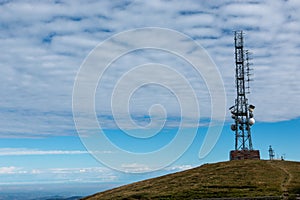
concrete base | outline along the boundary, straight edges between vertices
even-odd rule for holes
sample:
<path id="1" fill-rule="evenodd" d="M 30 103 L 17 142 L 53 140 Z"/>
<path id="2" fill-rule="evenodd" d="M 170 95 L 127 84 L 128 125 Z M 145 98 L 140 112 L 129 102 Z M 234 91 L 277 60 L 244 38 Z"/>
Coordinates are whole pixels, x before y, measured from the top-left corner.
<path id="1" fill-rule="evenodd" d="M 233 150 L 231 151 L 230 152 L 230 160 L 243 160 L 247 159 L 256 160 L 260 160 L 260 154 L 259 150 Z"/>

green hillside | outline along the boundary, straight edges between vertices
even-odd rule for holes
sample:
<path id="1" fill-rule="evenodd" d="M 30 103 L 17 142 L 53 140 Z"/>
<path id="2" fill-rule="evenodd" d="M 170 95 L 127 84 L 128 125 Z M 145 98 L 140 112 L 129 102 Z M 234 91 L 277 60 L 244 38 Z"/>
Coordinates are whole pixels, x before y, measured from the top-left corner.
<path id="1" fill-rule="evenodd" d="M 233 161 L 210 164 L 206 164 L 196 168 L 135 183 L 127 185 L 90 196 L 85 198 L 89 200 L 122 199 L 190 199 L 211 198 L 232 197 L 230 198 L 245 197 L 287 197 L 295 199 L 299 196 L 300 192 L 300 162 L 280 161 L 248 160 L 242 161 Z"/>

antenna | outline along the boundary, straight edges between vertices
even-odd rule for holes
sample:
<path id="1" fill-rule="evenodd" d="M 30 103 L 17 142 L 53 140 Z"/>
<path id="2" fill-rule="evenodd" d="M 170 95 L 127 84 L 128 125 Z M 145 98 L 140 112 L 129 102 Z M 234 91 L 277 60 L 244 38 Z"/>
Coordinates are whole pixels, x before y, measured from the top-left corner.
<path id="1" fill-rule="evenodd" d="M 273 150 L 271 144 L 269 147 L 269 158 L 270 160 L 274 160 L 275 155 L 275 151 Z"/>
<path id="2" fill-rule="evenodd" d="M 236 95 L 235 104 L 229 108 L 235 123 L 231 125 L 231 130 L 235 132 L 235 150 L 230 152 L 230 160 L 253 159 L 260 159 L 260 155 L 258 150 L 253 150 L 252 140 L 251 135 L 251 127 L 255 122 L 253 117 L 254 105 L 248 104 L 248 100 L 246 94 L 250 94 L 250 87 L 249 82 L 252 81 L 250 71 L 252 70 L 250 67 L 250 53 L 248 50 L 244 50 L 243 31 L 234 31 L 235 57 L 235 69 L 236 73 L 235 75 Z"/>
<path id="3" fill-rule="evenodd" d="M 247 89 L 246 93 L 249 94 L 250 94 L 250 81 L 254 81 L 253 80 L 251 77 L 253 74 L 250 72 L 254 69 L 249 67 L 253 64 L 249 61 L 253 59 L 250 57 L 251 54 L 252 53 L 247 50 L 245 50 L 245 54 L 246 60 L 245 58 L 246 64 L 246 83 L 247 81 L 246 89 Z"/>

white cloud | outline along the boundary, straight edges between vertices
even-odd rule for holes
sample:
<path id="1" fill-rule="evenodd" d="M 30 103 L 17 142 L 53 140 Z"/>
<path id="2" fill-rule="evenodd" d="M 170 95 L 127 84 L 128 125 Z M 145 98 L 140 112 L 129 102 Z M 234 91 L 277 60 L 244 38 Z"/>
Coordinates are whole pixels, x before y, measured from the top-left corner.
<path id="1" fill-rule="evenodd" d="M 33 155 L 64 155 L 81 154 L 85 154 L 89 153 L 87 151 L 71 150 L 36 150 L 32 149 L 12 148 L 0 148 L 0 156 L 14 156 Z"/>
<path id="2" fill-rule="evenodd" d="M 152 167 L 144 164 L 135 163 L 131 163 L 129 164 L 122 164 L 121 169 L 122 167 L 122 171 L 130 173 L 140 173 L 152 171 L 154 170 L 150 168 Z M 163 173 L 168 173 L 180 171 L 187 170 L 193 168 L 193 166 L 191 165 L 172 165 L 161 170 L 159 171 Z"/>
<path id="3" fill-rule="evenodd" d="M 132 173 L 140 173 L 147 172 L 151 171 L 151 168 L 148 166 L 144 164 L 135 163 L 132 163 L 128 164 L 123 164 L 121 165 L 122 171 Z"/>
<path id="4" fill-rule="evenodd" d="M 129 180 L 129 174 L 120 172 L 110 169 L 106 167 L 73 167 L 51 168 L 38 168 L 31 166 L 34 168 L 28 167 L 6 166 L 0 167 L 0 186 L 34 184 L 65 183 L 78 183 L 82 184 L 87 183 L 115 183 L 119 184 L 124 183 L 146 179 L 150 177 L 154 177 L 164 175 L 170 173 L 191 169 L 193 167 L 190 165 L 177 165 L 171 166 L 166 168 L 152 173 L 140 174 L 144 172 L 150 170 L 148 166 L 135 163 L 123 165 L 124 169 L 129 170 L 126 172 L 136 173 L 140 173 L 133 175 L 131 174 Z"/>
<path id="5" fill-rule="evenodd" d="M 47 183 L 76 183 L 109 182 L 115 182 L 119 180 L 119 174 L 112 170 L 105 167 L 89 167 L 75 168 L 77 167 L 71 168 L 51 168 L 47 169 L 43 168 L 32 168 L 34 169 L 12 166 L 5 166 L 0 168 L 0 176 L 2 181 L 0 181 L 0 185 L 8 185 L 29 184 L 40 183 L 38 184 Z M 20 182 L 16 182 L 17 179 Z"/>
<path id="6" fill-rule="evenodd" d="M 0 156 L 21 156 L 40 155 L 73 155 L 84 154 L 88 154 L 91 153 L 87 151 L 75 150 L 41 150 L 35 149 L 17 148 L 0 148 Z M 102 152 L 96 152 L 97 154 L 101 153 L 106 154 L 114 153 L 110 151 L 104 151 Z"/>
<path id="7" fill-rule="evenodd" d="M 123 2 L 107 1 L 78 1 L 55 3 L 56 2 L 8 1 L 0 4 L 1 20 L 0 41 L 1 45 L 0 56 L 1 61 L 0 88 L 0 127 L 0 137 L 30 137 L 56 135 L 71 135 L 75 133 L 71 110 L 71 99 L 73 83 L 77 70 L 88 53 L 98 43 L 118 32 L 134 28 L 154 26 L 178 30 L 194 38 L 205 47 L 217 65 L 224 80 L 229 105 L 234 103 L 234 67 L 232 30 L 244 29 L 246 33 L 245 38 L 245 44 L 253 53 L 255 80 L 251 85 L 252 93 L 249 97 L 252 103 L 256 105 L 256 118 L 260 121 L 276 121 L 287 120 L 299 117 L 300 83 L 300 71 L 298 70 L 300 41 L 299 37 L 300 5 L 297 0 L 283 1 L 211 1 L 207 2 L 191 0 L 187 2 L 175 1 L 136 1 Z M 165 60 L 170 66 L 176 61 L 167 57 L 161 58 L 149 53 L 148 57 L 142 58 L 133 55 L 127 60 L 123 60 L 129 66 L 151 60 L 155 58 L 159 61 Z M 163 92 L 158 98 L 163 102 L 168 101 L 171 96 Z M 196 87 L 200 95 L 206 96 L 205 87 Z M 187 68 L 183 68 L 187 76 L 193 73 Z M 144 114 L 145 109 L 141 112 L 137 106 L 137 114 Z M 111 74 L 115 77 L 119 74 L 113 70 Z M 146 94 L 142 100 L 147 100 L 150 94 Z M 197 78 L 192 81 L 197 84 Z"/>
<path id="8" fill-rule="evenodd" d="M 0 167 L 0 175 L 3 174 L 17 174 L 22 172 L 23 171 L 19 171 L 23 168 L 19 168 L 14 166 L 10 166 L 8 167 Z"/>
<path id="9" fill-rule="evenodd" d="M 180 171 L 187 170 L 193 168 L 193 166 L 191 165 L 176 165 L 172 166 L 165 168 L 165 170 L 170 171 Z"/>

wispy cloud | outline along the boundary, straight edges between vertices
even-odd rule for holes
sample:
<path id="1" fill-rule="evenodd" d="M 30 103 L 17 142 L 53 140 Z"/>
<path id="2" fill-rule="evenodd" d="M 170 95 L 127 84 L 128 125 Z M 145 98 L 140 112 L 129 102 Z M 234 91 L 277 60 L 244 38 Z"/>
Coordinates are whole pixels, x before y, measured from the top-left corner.
<path id="1" fill-rule="evenodd" d="M 130 163 L 132 164 L 123 164 L 121 167 L 122 171 L 132 173 L 141 173 L 151 171 L 151 168 L 148 166 L 144 164 L 134 163 Z"/>
<path id="2" fill-rule="evenodd" d="M 0 174 L 20 174 L 25 172 L 20 170 L 23 169 L 18 167 L 12 166 L 8 166 L 10 167 L 0 167 Z"/>
<path id="3" fill-rule="evenodd" d="M 172 166 L 165 168 L 165 170 L 172 171 L 180 171 L 187 170 L 193 168 L 193 166 L 191 165 L 176 165 Z"/>
<path id="4" fill-rule="evenodd" d="M 190 165 L 175 165 L 161 170 L 151 174 L 139 174 L 131 175 L 130 181 L 127 173 L 123 173 L 104 167 L 82 167 L 46 168 L 34 168 L 11 166 L 6 166 L 0 167 L 0 175 L 1 179 L 6 181 L 0 181 L 0 185 L 4 186 L 7 185 L 37 184 L 48 183 L 95 183 L 106 182 L 113 183 L 132 182 L 132 178 L 136 180 L 142 180 L 148 178 L 151 176 L 163 175 L 166 174 L 186 170 L 193 167 Z M 145 171 L 149 171 L 149 167 L 135 163 L 127 164 L 122 166 L 132 172 L 136 172 L 141 173 Z M 17 179 L 20 182 L 16 182 Z"/>
<path id="5" fill-rule="evenodd" d="M 92 152 L 77 150 L 41 150 L 33 149 L 15 148 L 0 148 L 0 156 L 21 156 L 40 155 L 73 155 L 84 154 L 88 154 Z M 108 151 L 104 151 L 102 152 L 96 152 L 97 154 L 102 153 L 107 154 L 113 152 Z"/>
<path id="6" fill-rule="evenodd" d="M 107 168 L 101 167 L 93 167 L 71 168 L 51 168 L 47 169 L 39 168 L 41 169 L 35 168 L 31 169 L 22 167 L 10 166 L 6 166 L 4 167 L 0 167 L 0 175 L 1 179 L 6 181 L 0 181 L 0 185 L 7 185 L 28 184 L 41 183 L 39 184 L 46 183 L 78 183 L 101 182 L 114 182 L 118 181 L 118 173 L 114 171 Z M 19 183 L 14 181 L 19 180 Z M 34 177 L 34 179 L 31 178 Z"/>
<path id="7" fill-rule="evenodd" d="M 135 163 L 131 163 L 129 164 L 123 164 L 121 167 L 124 172 L 135 173 L 140 173 L 152 171 L 154 170 L 150 168 L 152 167 L 144 164 Z M 193 166 L 191 165 L 174 165 L 167 167 L 161 170 L 161 172 L 166 173 L 176 172 L 186 170 L 193 168 Z"/>

